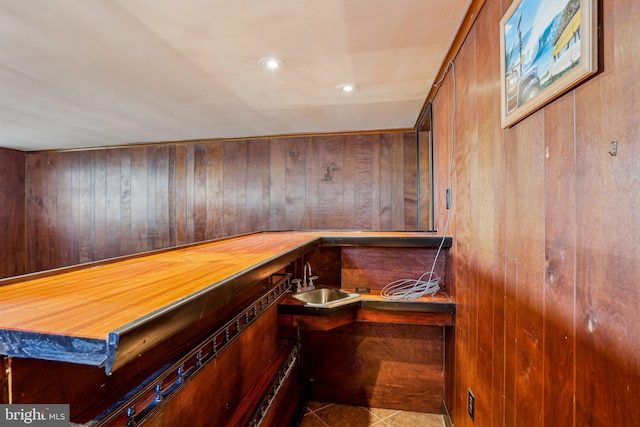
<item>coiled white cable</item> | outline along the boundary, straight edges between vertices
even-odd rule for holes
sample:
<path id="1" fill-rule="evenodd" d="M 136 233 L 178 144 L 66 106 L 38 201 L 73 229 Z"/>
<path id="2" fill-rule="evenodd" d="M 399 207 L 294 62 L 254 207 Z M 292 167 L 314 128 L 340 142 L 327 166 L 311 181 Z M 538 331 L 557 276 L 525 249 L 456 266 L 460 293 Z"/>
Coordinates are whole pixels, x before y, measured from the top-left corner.
<path id="1" fill-rule="evenodd" d="M 441 279 L 435 272 L 435 267 L 445 241 L 450 221 L 452 206 L 449 206 L 447 217 L 442 238 L 435 256 L 433 262 L 431 270 L 424 273 L 417 279 L 401 279 L 388 283 L 381 291 L 381 296 L 389 300 L 416 299 L 428 295 L 434 296 L 439 290 Z M 442 77 L 434 86 L 439 86 L 446 76 L 450 67 L 452 71 L 453 89 L 453 109 L 451 117 L 451 147 L 448 180 L 452 195 L 453 184 L 452 180 L 455 140 L 455 131 L 456 97 L 455 63 L 450 61 L 444 72 Z M 423 279 L 428 275 L 428 280 Z"/>

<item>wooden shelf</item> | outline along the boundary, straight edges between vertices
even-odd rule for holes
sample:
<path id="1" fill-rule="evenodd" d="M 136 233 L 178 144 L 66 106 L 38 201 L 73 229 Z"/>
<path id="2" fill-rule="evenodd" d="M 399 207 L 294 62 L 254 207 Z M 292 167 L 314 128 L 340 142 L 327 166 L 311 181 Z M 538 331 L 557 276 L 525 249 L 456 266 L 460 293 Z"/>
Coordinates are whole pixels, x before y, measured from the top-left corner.
<path id="1" fill-rule="evenodd" d="M 416 232 L 270 232 L 236 237 L 128 258 L 94 263 L 78 267 L 14 278 L 0 282 L 0 354 L 12 357 L 21 357 L 63 361 L 104 367 L 108 373 L 122 366 L 176 332 L 189 326 L 209 313 L 222 309 L 247 286 L 264 279 L 320 245 L 360 244 L 394 246 L 404 241 L 411 246 L 433 247 L 441 241 L 432 234 Z"/>

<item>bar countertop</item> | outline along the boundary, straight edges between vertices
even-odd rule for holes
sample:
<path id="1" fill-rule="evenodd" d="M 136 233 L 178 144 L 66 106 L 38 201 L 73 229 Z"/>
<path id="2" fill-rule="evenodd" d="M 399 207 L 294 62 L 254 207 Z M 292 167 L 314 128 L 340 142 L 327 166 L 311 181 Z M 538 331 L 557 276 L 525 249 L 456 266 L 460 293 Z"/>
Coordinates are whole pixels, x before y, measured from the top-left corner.
<path id="1" fill-rule="evenodd" d="M 229 238 L 112 261 L 98 262 L 54 274 L 35 274 L 8 281 L 0 289 L 0 355 L 65 361 L 104 367 L 108 373 L 131 360 L 141 352 L 155 345 L 159 339 L 186 327 L 207 312 L 225 304 L 221 289 L 266 278 L 319 245 L 357 245 L 378 243 L 382 245 L 436 247 L 441 238 L 428 233 L 416 232 L 264 232 Z"/>

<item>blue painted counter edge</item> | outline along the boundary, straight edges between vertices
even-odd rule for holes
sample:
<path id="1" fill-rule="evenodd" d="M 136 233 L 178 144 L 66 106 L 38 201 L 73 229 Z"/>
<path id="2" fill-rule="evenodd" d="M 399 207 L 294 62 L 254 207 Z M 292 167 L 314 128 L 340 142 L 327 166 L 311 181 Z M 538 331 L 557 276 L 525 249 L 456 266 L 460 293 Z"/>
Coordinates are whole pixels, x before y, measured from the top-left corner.
<path id="1" fill-rule="evenodd" d="M 38 333 L 5 329 L 0 331 L 0 354 L 11 357 L 26 358 L 33 358 L 82 364 L 100 367 L 104 367 L 109 375 L 114 360 L 118 342 L 118 336 L 111 333 L 108 340 L 102 340 L 70 336 Z"/>

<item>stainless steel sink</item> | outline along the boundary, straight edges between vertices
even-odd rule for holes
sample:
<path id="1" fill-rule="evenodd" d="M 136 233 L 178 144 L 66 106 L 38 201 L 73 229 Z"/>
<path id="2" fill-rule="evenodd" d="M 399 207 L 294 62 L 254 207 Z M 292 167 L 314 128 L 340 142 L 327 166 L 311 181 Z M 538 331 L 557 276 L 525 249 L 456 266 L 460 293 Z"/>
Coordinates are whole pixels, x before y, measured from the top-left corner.
<path id="1" fill-rule="evenodd" d="M 296 294 L 292 294 L 292 297 L 303 302 L 308 306 L 319 307 L 327 307 L 339 304 L 343 302 L 355 299 L 360 295 L 336 289 L 328 288 L 319 288 L 314 290 L 304 292 Z"/>

